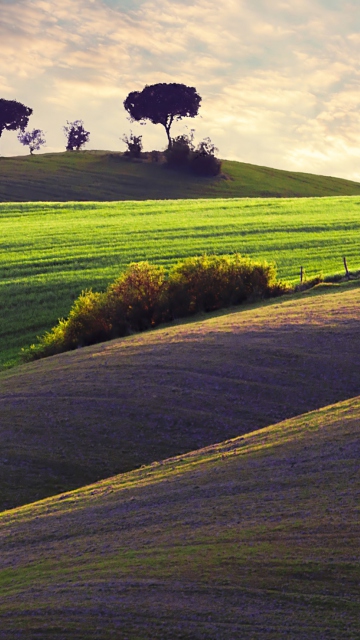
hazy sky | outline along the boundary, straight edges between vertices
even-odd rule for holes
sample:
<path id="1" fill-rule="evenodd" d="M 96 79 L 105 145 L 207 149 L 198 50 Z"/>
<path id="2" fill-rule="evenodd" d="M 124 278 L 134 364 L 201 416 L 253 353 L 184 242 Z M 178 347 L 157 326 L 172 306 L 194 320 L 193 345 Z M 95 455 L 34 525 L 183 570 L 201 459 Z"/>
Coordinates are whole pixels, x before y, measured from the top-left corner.
<path id="1" fill-rule="evenodd" d="M 34 109 L 28 128 L 41 128 L 46 132 L 47 152 L 64 150 L 65 142 L 62 126 L 69 120 L 82 119 L 91 136 L 87 148 L 125 150 L 120 138 L 125 133 L 143 134 L 144 149 L 165 148 L 166 133 L 161 125 L 129 123 L 122 103 L 129 92 L 157 82 L 181 82 L 195 87 L 203 99 L 198 118 L 178 122 L 173 134 L 183 132 L 186 126 L 195 128 L 197 141 L 208 135 L 220 150 L 219 156 L 273 167 L 360 179 L 360 92 L 359 88 L 360 16 L 359 0 L 8 0 L 0 0 L 0 97 L 19 100 Z M 0 142 L 0 155 L 16 155 L 26 152 L 13 132 L 4 132 Z"/>

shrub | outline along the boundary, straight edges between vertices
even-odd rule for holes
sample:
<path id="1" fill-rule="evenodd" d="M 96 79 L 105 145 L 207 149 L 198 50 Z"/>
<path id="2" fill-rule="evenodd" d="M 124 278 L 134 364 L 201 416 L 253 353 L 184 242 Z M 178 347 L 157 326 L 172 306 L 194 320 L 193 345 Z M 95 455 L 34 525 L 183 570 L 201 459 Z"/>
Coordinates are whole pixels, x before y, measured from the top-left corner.
<path id="1" fill-rule="evenodd" d="M 135 136 L 131 131 L 129 139 L 125 133 L 121 139 L 127 146 L 127 149 L 123 155 L 133 158 L 140 158 L 143 147 L 142 142 L 142 136 Z"/>
<path id="2" fill-rule="evenodd" d="M 164 268 L 145 262 L 131 264 L 125 273 L 110 286 L 107 293 L 109 311 L 112 317 L 113 335 L 121 335 L 133 331 L 140 331 L 154 326 L 159 323 L 162 319 L 164 309 L 166 285 Z"/>
<path id="3" fill-rule="evenodd" d="M 74 303 L 66 320 L 60 320 L 57 326 L 40 338 L 38 343 L 23 351 L 23 359 L 29 360 L 51 355 L 138 331 L 142 331 L 168 320 L 189 315 L 203 311 L 211 311 L 232 305 L 237 305 L 244 301 L 278 295 L 286 291 L 285 285 L 276 281 L 274 265 L 254 262 L 237 254 L 221 256 L 209 255 L 189 258 L 173 267 L 166 279 L 164 267 L 152 265 L 147 262 L 132 263 L 128 268 L 115 282 L 110 285 L 105 293 L 96 293 L 91 290 L 83 291 Z"/>
<path id="4" fill-rule="evenodd" d="M 172 145 L 166 150 L 165 155 L 168 166 L 175 168 L 181 168 L 188 167 L 190 162 L 191 154 L 194 150 L 193 140 L 194 136 L 193 130 L 192 129 L 189 135 L 183 134 L 178 136 L 172 140 Z"/>
<path id="5" fill-rule="evenodd" d="M 275 281 L 275 267 L 266 263 L 259 264 L 237 254 L 231 256 L 214 256 L 216 255 L 189 258 L 174 267 L 169 274 L 168 293 L 171 314 L 174 318 L 205 311 L 212 311 L 226 306 L 239 304 L 248 299 L 266 297 L 271 295 L 271 289 Z"/>
<path id="6" fill-rule="evenodd" d="M 108 317 L 105 294 L 97 293 L 90 290 L 86 290 L 81 293 L 74 303 L 66 320 L 60 319 L 58 325 L 38 339 L 38 344 L 32 346 L 27 350 L 23 350 L 23 356 L 25 360 L 31 360 L 52 355 L 80 347 L 97 343 L 109 339 L 111 332 L 111 324 Z"/>
<path id="7" fill-rule="evenodd" d="M 215 154 L 218 150 L 208 137 L 198 144 L 191 156 L 190 168 L 194 174 L 202 176 L 215 176 L 219 174 L 221 170 L 221 161 L 215 157 Z"/>

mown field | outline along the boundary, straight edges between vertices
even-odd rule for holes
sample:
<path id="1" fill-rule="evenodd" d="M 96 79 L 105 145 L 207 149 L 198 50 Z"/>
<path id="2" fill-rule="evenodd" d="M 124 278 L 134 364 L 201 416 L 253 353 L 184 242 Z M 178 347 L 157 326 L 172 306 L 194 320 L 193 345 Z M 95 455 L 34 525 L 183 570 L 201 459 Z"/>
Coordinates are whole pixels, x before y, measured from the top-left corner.
<path id="1" fill-rule="evenodd" d="M 360 636 L 359 485 L 360 399 L 355 398 L 209 448 L 147 467 L 70 493 L 0 514 L 1 555 L 0 560 L 0 638 L 91 640 L 205 640 L 321 640 L 357 640 Z"/>
<path id="2" fill-rule="evenodd" d="M 360 284 L 359 280 L 341 285 L 323 285 L 310 292 L 247 307 L 242 310 L 213 314 L 178 325 L 170 326 L 70 352 L 11 369 L 0 374 L 0 437 L 1 445 L 0 470 L 0 510 L 26 503 L 146 464 L 203 447 L 360 394 L 360 369 L 357 365 L 357 355 L 360 350 Z"/>
<path id="3" fill-rule="evenodd" d="M 131 261 L 148 260 L 168 267 L 181 258 L 206 252 L 220 254 L 238 252 L 256 259 L 277 262 L 279 278 L 295 282 L 299 280 L 299 271 L 301 264 L 310 278 L 321 270 L 325 275 L 343 271 L 342 259 L 345 254 L 350 269 L 358 269 L 360 264 L 359 248 L 360 232 L 360 197 L 350 197 L 294 199 L 231 199 L 156 201 L 112 203 L 33 203 L 0 205 L 0 299 L 1 315 L 0 338 L 0 366 L 7 367 L 19 362 L 20 348 L 32 343 L 38 335 L 52 327 L 60 317 L 66 316 L 73 301 L 84 288 L 104 289 Z"/>
<path id="4" fill-rule="evenodd" d="M 7 158 L 0 158 L 0 202 L 55 201 L 106 201 L 164 199 L 246 197 L 297 197 L 351 195 L 360 195 L 360 184 L 343 179 L 304 173 L 292 172 L 232 161 L 223 161 L 221 175 L 214 178 L 197 177 L 190 174 L 168 169 L 165 165 L 146 161 L 129 161 L 122 153 L 106 151 L 83 151 L 79 152 L 49 153 Z"/>

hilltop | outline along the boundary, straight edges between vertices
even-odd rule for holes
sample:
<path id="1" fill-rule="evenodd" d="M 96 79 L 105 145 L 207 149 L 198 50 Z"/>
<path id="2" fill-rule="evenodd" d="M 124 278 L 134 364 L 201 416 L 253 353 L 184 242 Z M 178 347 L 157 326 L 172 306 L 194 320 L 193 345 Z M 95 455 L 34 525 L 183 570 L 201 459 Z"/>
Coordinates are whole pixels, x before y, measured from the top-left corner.
<path id="1" fill-rule="evenodd" d="M 0 202 L 94 200 L 101 201 L 163 199 L 249 197 L 297 197 L 347 195 L 360 195 L 360 183 L 337 178 L 303 173 L 285 171 L 238 162 L 224 160 L 221 175 L 215 178 L 201 178 L 171 170 L 160 164 L 147 161 L 130 161 L 121 153 L 106 151 L 83 151 L 77 152 L 50 153 L 6 158 L 0 158 Z"/>
<path id="2" fill-rule="evenodd" d="M 1 508 L 16 506 L 159 460 L 209 445 L 359 394 L 360 390 L 360 368 L 354 366 L 354 357 L 360 350 L 360 329 L 358 319 L 360 288 L 357 280 L 353 285 L 322 285 L 309 294 L 304 294 L 225 312 L 63 354 L 18 367 L 0 374 L 0 398 L 2 457 L 0 469 Z"/>
<path id="3" fill-rule="evenodd" d="M 97 484 L 0 515 L 0 527 L 2 544 L 0 582 L 1 638 L 66 638 L 70 640 L 140 640 L 226 640 L 233 638 L 272 640 L 356 640 L 360 635 L 358 542 L 360 532 L 356 496 L 360 491 L 358 467 L 359 453 L 360 398 L 353 399 L 202 450 L 103 481 Z"/>

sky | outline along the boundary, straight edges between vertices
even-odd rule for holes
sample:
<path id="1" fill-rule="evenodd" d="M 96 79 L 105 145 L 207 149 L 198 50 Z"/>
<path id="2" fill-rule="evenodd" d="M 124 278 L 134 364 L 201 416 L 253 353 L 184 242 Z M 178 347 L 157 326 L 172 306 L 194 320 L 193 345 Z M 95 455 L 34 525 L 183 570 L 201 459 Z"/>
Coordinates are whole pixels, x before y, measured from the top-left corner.
<path id="1" fill-rule="evenodd" d="M 18 0 L 0 0 L 0 98 L 19 101 L 34 109 L 27 128 L 41 128 L 45 133 L 47 145 L 42 152 L 64 151 L 66 142 L 62 127 L 69 121 L 82 119 L 91 136 L 87 149 L 125 150 L 122 135 L 143 135 L 144 150 L 166 148 L 166 133 L 161 125 L 130 123 L 122 103 L 130 91 L 139 91 L 147 84 L 162 82 L 179 82 L 195 87 L 202 99 L 198 117 L 184 119 L 173 126 L 172 134 L 178 135 L 194 128 L 197 143 L 208 135 L 218 148 L 220 157 L 276 168 L 337 176 L 360 181 L 360 11 L 359 0 Z M 4 132 L 0 140 L 0 155 L 9 156 L 29 153 L 17 139 L 17 132 Z"/>

